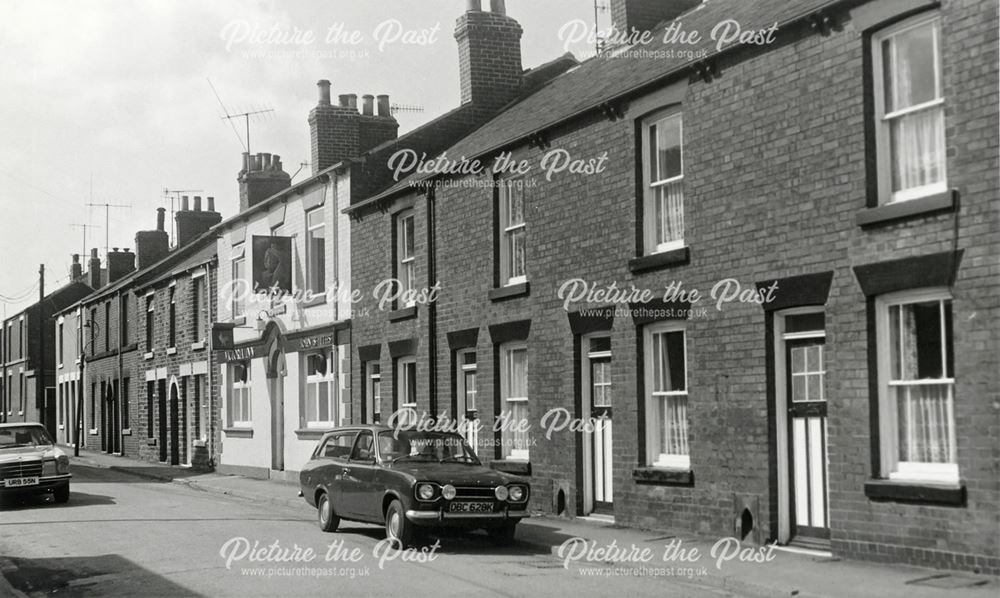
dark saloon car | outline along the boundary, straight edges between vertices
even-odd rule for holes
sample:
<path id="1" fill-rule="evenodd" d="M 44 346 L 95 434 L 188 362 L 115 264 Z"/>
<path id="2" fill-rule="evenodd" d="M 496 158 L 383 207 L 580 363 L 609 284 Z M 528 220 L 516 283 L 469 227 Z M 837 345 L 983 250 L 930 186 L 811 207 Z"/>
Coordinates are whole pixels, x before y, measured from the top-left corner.
<path id="1" fill-rule="evenodd" d="M 334 430 L 325 434 L 300 474 L 301 495 L 318 510 L 319 525 L 325 531 L 334 532 L 342 519 L 385 525 L 387 538 L 398 540 L 404 546 L 413 542 L 417 528 L 437 527 L 484 528 L 494 539 L 512 541 L 518 521 L 528 516 L 529 484 L 522 479 L 483 466 L 461 436 L 453 433 L 397 430 L 382 426 L 358 426 Z"/>
<path id="2" fill-rule="evenodd" d="M 53 493 L 55 502 L 62 503 L 68 501 L 70 494 L 70 482 L 69 461 L 68 456 L 55 446 L 46 429 L 41 424 L 27 423 L 0 424 L 0 496 L 4 497 L 17 493 Z"/>

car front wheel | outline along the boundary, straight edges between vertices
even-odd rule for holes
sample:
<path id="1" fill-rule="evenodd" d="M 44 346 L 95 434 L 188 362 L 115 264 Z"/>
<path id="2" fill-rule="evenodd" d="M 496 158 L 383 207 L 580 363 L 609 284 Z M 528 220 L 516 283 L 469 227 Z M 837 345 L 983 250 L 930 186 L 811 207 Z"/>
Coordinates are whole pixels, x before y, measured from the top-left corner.
<path id="1" fill-rule="evenodd" d="M 54 491 L 54 499 L 55 503 L 65 503 L 69 500 L 70 494 L 70 487 L 69 483 L 65 483 L 67 484 L 57 487 Z"/>
<path id="2" fill-rule="evenodd" d="M 402 505 L 399 500 L 393 500 L 386 511 L 385 518 L 385 527 L 387 539 L 398 542 L 398 547 L 404 548 L 410 545 L 413 541 L 415 536 L 414 525 L 407 519 Z"/>
<path id="3" fill-rule="evenodd" d="M 320 528 L 325 532 L 332 532 L 336 531 L 339 525 L 340 519 L 335 513 L 332 502 L 326 492 L 321 493 L 317 502 L 318 519 Z"/>

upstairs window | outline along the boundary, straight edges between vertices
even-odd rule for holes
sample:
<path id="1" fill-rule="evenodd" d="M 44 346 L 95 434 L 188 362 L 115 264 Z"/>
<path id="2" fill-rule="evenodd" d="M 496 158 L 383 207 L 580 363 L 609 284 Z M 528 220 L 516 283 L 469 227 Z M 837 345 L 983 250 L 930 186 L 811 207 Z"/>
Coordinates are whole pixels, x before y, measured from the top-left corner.
<path id="1" fill-rule="evenodd" d="M 397 216 L 396 235 L 396 250 L 397 260 L 395 266 L 397 279 L 402 290 L 400 307 L 409 307 L 415 304 L 415 299 L 413 291 L 415 287 L 415 245 L 414 241 L 415 221 L 413 209 L 400 212 Z"/>
<path id="2" fill-rule="evenodd" d="M 524 181 L 520 179 L 502 181 L 499 190 L 499 211 L 500 221 L 499 225 L 500 247 L 500 285 L 510 285 L 526 282 L 526 237 Z"/>
<path id="3" fill-rule="evenodd" d="M 104 343 L 105 351 L 110 351 L 111 347 L 111 315 L 112 309 L 111 302 L 109 301 L 104 304 L 104 322 L 105 326 Z"/>
<path id="4" fill-rule="evenodd" d="M 873 77 L 875 96 L 875 125 L 880 203 L 884 204 L 912 199 L 945 191 L 947 187 L 944 106 L 940 60 L 940 19 L 935 13 L 912 18 L 877 33 L 872 37 Z"/>
<path id="5" fill-rule="evenodd" d="M 311 211 L 306 214 L 307 225 L 306 238 L 306 270 L 307 288 L 314 293 L 325 293 L 325 266 L 326 262 L 325 225 L 323 207 Z"/>
<path id="6" fill-rule="evenodd" d="M 243 244 L 233 248 L 233 256 L 231 262 L 232 284 L 231 313 L 234 320 L 244 315 L 245 309 L 244 291 L 250 287 L 246 275 L 245 248 Z"/>
<path id="7" fill-rule="evenodd" d="M 145 320 L 146 328 L 146 352 L 152 352 L 154 345 L 154 321 L 155 311 L 154 296 L 149 294 L 146 298 L 146 316 Z"/>
<path id="8" fill-rule="evenodd" d="M 129 295 L 122 295 L 119 304 L 119 319 L 120 345 L 125 346 L 129 344 L 130 337 L 129 318 Z"/>
<path id="9" fill-rule="evenodd" d="M 172 348 L 176 346 L 176 291 L 175 287 L 170 287 L 169 292 L 168 325 L 168 347 Z"/>
<path id="10" fill-rule="evenodd" d="M 192 311 L 193 325 L 192 329 L 194 342 L 204 342 L 206 338 L 206 320 L 205 305 L 207 304 L 205 296 L 205 276 L 199 276 L 192 279 Z"/>
<path id="11" fill-rule="evenodd" d="M 641 131 L 642 140 L 643 198 L 643 231 L 645 254 L 651 254 L 684 247 L 685 222 L 684 218 L 683 167 L 683 138 L 682 115 L 679 109 L 669 109 L 655 114 L 643 120 Z"/>

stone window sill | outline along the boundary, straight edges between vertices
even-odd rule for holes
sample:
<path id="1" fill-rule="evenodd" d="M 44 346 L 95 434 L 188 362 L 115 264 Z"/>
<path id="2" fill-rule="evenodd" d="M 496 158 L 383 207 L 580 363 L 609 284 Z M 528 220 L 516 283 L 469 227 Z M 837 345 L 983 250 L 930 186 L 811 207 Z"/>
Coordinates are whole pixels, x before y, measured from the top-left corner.
<path id="1" fill-rule="evenodd" d="M 313 296 L 310 300 L 303 302 L 303 307 L 307 308 L 326 304 L 326 295 L 324 294 Z"/>
<path id="2" fill-rule="evenodd" d="M 157 439 L 155 438 L 147 438 L 146 442 L 147 446 L 156 446 L 157 444 Z"/>
<path id="3" fill-rule="evenodd" d="M 966 500 L 966 489 L 964 483 L 953 485 L 934 484 L 923 482 L 874 479 L 865 482 L 864 487 L 865 496 L 874 501 L 886 501 L 957 506 L 965 506 Z"/>
<path id="4" fill-rule="evenodd" d="M 196 448 L 206 447 L 206 441 L 204 440 L 195 440 L 192 442 L 192 446 Z"/>
<path id="5" fill-rule="evenodd" d="M 132 432 L 131 428 L 126 428 L 120 431 L 123 436 L 131 436 Z"/>
<path id="6" fill-rule="evenodd" d="M 507 285 L 492 289 L 488 293 L 489 300 L 494 302 L 519 297 L 530 295 L 530 283 L 526 281 L 524 282 Z"/>
<path id="7" fill-rule="evenodd" d="M 692 470 L 686 469 L 672 469 L 657 467 L 643 467 L 634 469 L 632 475 L 635 482 L 642 484 L 674 486 L 694 486 L 694 475 Z"/>
<path id="8" fill-rule="evenodd" d="M 203 350 L 206 348 L 206 344 L 203 340 L 199 342 L 193 343 L 190 348 L 191 351 L 198 351 Z"/>
<path id="9" fill-rule="evenodd" d="M 253 438 L 253 428 L 236 428 L 230 427 L 228 428 L 224 428 L 223 431 L 227 437 L 236 438 Z"/>
<path id="10" fill-rule="evenodd" d="M 417 306 L 414 305 L 405 307 L 389 311 L 388 318 L 390 322 L 396 322 L 411 319 L 417 317 Z"/>
<path id="11" fill-rule="evenodd" d="M 530 461 L 516 460 L 495 460 L 490 463 L 490 467 L 499 471 L 516 475 L 532 476 L 532 469 Z"/>
<path id="12" fill-rule="evenodd" d="M 96 429 L 91 429 L 87 432 L 92 436 L 96 436 L 98 434 L 98 430 Z"/>
<path id="13" fill-rule="evenodd" d="M 315 428 L 307 428 L 303 429 L 299 429 L 295 430 L 296 436 L 300 439 L 318 440 L 325 434 L 327 430 L 323 429 Z"/>
<path id="14" fill-rule="evenodd" d="M 154 358 L 154 352 L 150 351 L 152 352 L 148 352 L 143 355 L 143 359 L 148 361 Z"/>
<path id="15" fill-rule="evenodd" d="M 629 260 L 628 265 L 629 269 L 633 274 L 637 273 L 654 271 L 676 266 L 687 265 L 690 261 L 690 254 L 689 247 L 685 246 L 672 250 L 636 257 Z"/>
<path id="16" fill-rule="evenodd" d="M 957 207 L 957 193 L 954 189 L 915 199 L 897 202 L 867 209 L 857 214 L 856 219 L 857 225 L 865 228 L 878 226 L 913 218 L 920 218 L 933 213 L 951 211 Z"/>
<path id="17" fill-rule="evenodd" d="M 176 347 L 170 347 L 166 349 L 166 354 L 169 355 L 174 355 L 178 352 Z"/>

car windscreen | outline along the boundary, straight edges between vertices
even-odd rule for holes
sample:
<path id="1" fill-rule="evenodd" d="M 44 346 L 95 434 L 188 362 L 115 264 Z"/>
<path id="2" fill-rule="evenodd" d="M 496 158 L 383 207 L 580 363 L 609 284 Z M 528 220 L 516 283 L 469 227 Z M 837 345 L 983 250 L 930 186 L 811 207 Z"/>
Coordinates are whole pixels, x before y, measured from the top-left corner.
<path id="1" fill-rule="evenodd" d="M 460 435 L 447 433 L 398 430 L 400 431 L 383 431 L 378 434 L 379 450 L 380 454 L 384 460 L 393 461 L 411 460 L 416 461 L 428 461 L 469 463 L 478 465 L 481 463 Z"/>
<path id="2" fill-rule="evenodd" d="M 0 428 L 0 450 L 13 448 L 47 446 L 52 445 L 52 441 L 44 428 L 33 426 L 25 426 L 21 427 L 14 427 Z"/>

